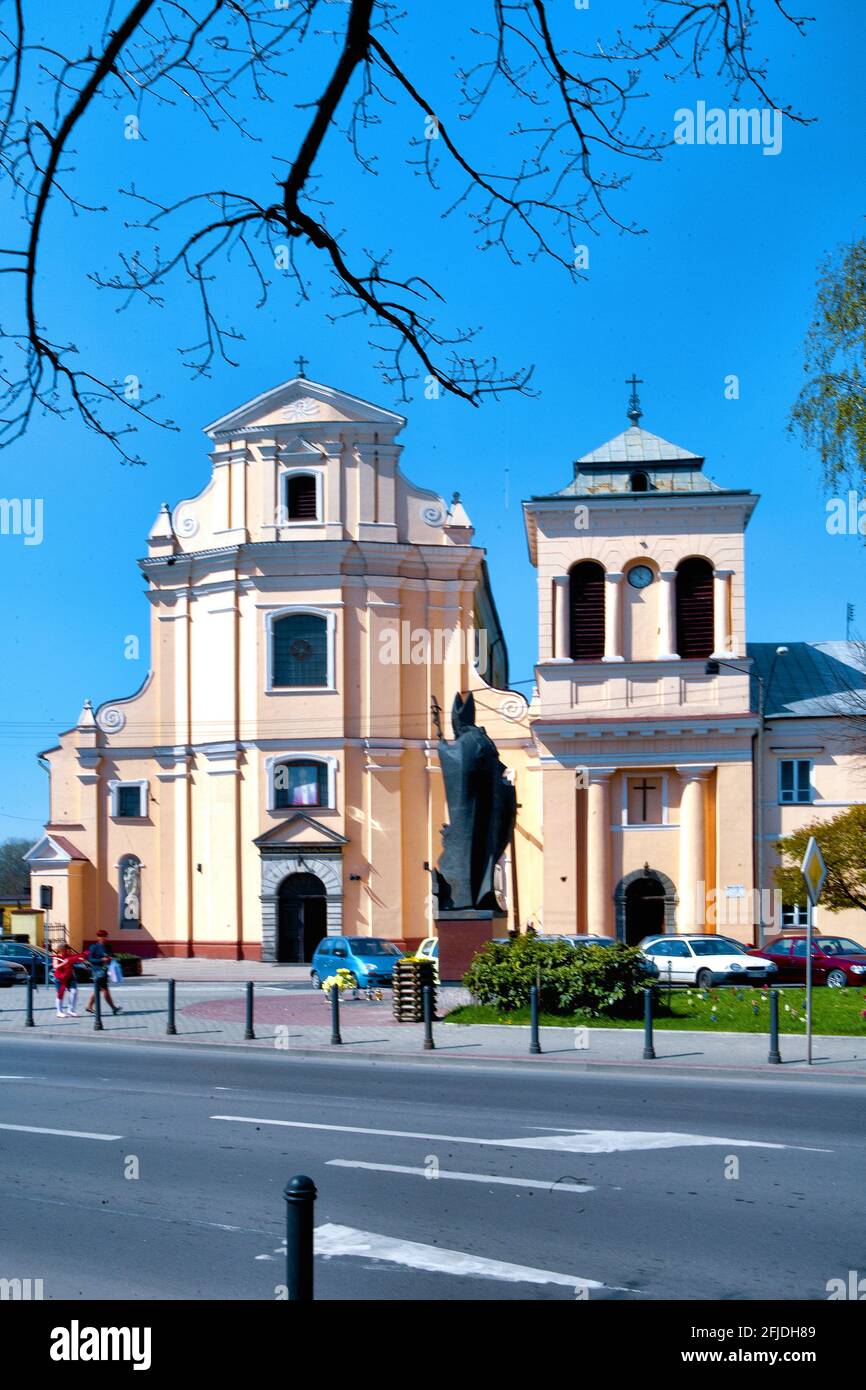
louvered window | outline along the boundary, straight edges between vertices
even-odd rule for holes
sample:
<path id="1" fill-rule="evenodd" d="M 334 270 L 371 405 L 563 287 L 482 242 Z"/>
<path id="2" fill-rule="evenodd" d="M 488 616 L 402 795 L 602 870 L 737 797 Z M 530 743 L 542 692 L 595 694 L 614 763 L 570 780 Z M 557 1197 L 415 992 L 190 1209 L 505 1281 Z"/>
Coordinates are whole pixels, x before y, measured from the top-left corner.
<path id="1" fill-rule="evenodd" d="M 713 602 L 713 569 L 707 560 L 692 557 L 678 565 L 676 585 L 677 649 L 680 657 L 688 659 L 706 658 L 712 653 L 714 641 Z"/>
<path id="2" fill-rule="evenodd" d="M 594 660 L 603 658 L 605 638 L 605 617 L 604 570 L 600 564 L 590 561 L 577 564 L 570 572 L 570 655 L 573 660 Z"/>
<path id="3" fill-rule="evenodd" d="M 317 495 L 316 478 L 309 474 L 289 475 L 287 480 L 286 495 L 287 516 L 289 521 L 317 520 Z"/>
<path id="4" fill-rule="evenodd" d="M 328 684 L 327 622 L 324 617 L 308 613 L 295 613 L 274 620 L 272 634 L 272 683 L 274 687 L 322 687 Z"/>

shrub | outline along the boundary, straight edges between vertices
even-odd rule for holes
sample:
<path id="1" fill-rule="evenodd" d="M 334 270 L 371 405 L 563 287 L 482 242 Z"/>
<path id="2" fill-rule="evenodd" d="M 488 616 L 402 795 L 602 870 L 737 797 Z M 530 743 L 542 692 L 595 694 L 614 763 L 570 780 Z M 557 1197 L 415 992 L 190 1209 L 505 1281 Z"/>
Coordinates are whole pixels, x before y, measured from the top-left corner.
<path id="1" fill-rule="evenodd" d="M 526 1007 L 529 1003 L 531 986 L 540 982 L 539 1005 L 540 1011 L 556 1014 L 569 1014 L 579 1011 L 593 1018 L 610 1013 L 631 1016 L 638 1014 L 646 981 L 642 966 L 642 957 L 638 949 L 619 945 L 609 947 L 589 946 L 576 949 L 566 942 L 521 935 L 509 943 L 493 943 L 475 956 L 462 982 L 478 1003 L 489 1004 L 506 1011 Z"/>

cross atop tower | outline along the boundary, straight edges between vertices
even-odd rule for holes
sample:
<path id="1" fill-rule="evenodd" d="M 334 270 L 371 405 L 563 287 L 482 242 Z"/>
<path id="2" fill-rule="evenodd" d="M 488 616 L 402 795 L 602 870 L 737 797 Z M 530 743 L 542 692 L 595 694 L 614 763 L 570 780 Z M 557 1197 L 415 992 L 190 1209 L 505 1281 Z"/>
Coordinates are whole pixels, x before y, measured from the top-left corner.
<path id="1" fill-rule="evenodd" d="M 642 415 L 639 398 L 637 392 L 637 386 L 644 383 L 642 379 L 639 379 L 633 374 L 632 378 L 626 380 L 626 384 L 632 387 L 627 415 L 633 425 L 637 425 Z"/>
<path id="2" fill-rule="evenodd" d="M 302 354 L 295 360 L 298 368 L 298 373 L 300 377 L 305 377 L 305 368 L 308 364 L 308 360 Z"/>

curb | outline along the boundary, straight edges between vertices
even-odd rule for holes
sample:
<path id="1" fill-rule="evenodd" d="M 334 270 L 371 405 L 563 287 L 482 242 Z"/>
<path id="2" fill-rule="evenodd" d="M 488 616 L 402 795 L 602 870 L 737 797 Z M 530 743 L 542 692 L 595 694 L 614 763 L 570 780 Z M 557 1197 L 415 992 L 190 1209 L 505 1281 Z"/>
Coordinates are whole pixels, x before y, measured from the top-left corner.
<path id="1" fill-rule="evenodd" d="M 564 1061 L 547 1052 L 534 1056 L 515 1054 L 475 1054 L 471 1057 L 453 1055 L 446 1050 L 404 1052 L 363 1050 L 361 1046 L 350 1044 L 348 1052 L 327 1045 L 281 1048 L 282 1057 L 335 1062 L 356 1060 L 394 1065 L 431 1066 L 442 1064 L 471 1068 L 480 1064 L 488 1069 L 496 1067 L 554 1071 L 560 1074 L 598 1070 L 638 1072 L 661 1072 L 669 1076 L 693 1076 L 697 1073 L 713 1078 L 775 1077 L 786 1080 L 795 1077 L 807 1084 L 819 1084 L 844 1078 L 846 1082 L 866 1082 L 866 1071 L 825 1070 L 834 1064 L 814 1064 L 810 1072 L 802 1059 L 782 1063 L 781 1067 L 765 1063 L 738 1066 L 700 1062 L 686 1063 L 659 1058 L 649 1061 L 620 1059 Z M 149 1046 L 192 1049 L 199 1053 L 227 1051 L 248 1056 L 271 1055 L 277 1050 L 267 1045 L 265 1040 L 214 1043 L 183 1040 L 183 1036 L 112 1039 L 111 1033 L 89 1032 L 74 1036 L 50 1030 L 4 1029 L 1 1035 L 36 1041 L 41 1037 L 56 1042 L 65 1036 L 68 1040 L 90 1044 L 107 1043 L 117 1046 Z"/>

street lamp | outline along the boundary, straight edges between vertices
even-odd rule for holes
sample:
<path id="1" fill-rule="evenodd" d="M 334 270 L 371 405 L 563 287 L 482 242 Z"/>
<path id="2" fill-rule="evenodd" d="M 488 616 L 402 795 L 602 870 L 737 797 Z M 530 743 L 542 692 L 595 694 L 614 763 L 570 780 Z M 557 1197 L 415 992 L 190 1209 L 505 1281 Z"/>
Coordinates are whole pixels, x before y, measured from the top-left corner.
<path id="1" fill-rule="evenodd" d="M 756 851 L 754 857 L 759 900 L 759 935 L 758 946 L 763 948 L 765 933 L 763 887 L 764 877 L 764 800 L 763 775 L 764 767 L 764 737 L 766 702 L 769 694 L 778 658 L 788 653 L 788 646 L 781 645 L 776 647 L 766 681 L 755 671 L 745 672 L 743 668 L 732 662 L 711 658 L 706 661 L 705 672 L 709 675 L 718 675 L 721 665 L 747 675 L 755 680 L 758 690 L 758 727 L 756 743 L 757 774 L 756 779 Z"/>

